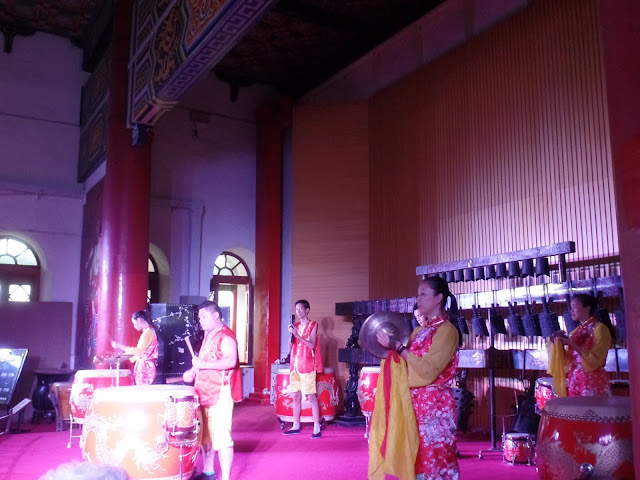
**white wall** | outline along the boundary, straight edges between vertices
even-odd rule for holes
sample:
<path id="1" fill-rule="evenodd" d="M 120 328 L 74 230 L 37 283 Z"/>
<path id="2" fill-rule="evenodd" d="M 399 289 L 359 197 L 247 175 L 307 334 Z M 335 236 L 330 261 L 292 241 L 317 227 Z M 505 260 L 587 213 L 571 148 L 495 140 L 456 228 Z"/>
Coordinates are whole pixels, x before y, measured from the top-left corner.
<path id="1" fill-rule="evenodd" d="M 0 234 L 12 234 L 30 243 L 38 254 L 42 263 L 41 301 L 72 302 L 73 326 L 75 322 L 78 295 L 82 218 L 84 195 L 82 186 L 76 182 L 79 144 L 79 117 L 81 88 L 89 75 L 81 69 L 82 51 L 67 40 L 51 35 L 39 33 L 29 37 L 17 36 L 14 41 L 12 54 L 0 53 L 0 185 Z"/>
<path id="2" fill-rule="evenodd" d="M 276 98 L 269 89 L 257 87 L 241 89 L 237 102 L 230 102 L 227 86 L 210 75 L 194 88 L 178 106 L 163 116 L 154 130 L 152 157 L 152 185 L 151 242 L 158 246 L 168 258 L 171 272 L 171 292 L 169 302 L 178 302 L 181 295 L 208 296 L 215 258 L 223 251 L 231 251 L 247 262 L 251 275 L 255 277 L 255 127 L 254 110 L 261 102 Z M 195 123 L 190 120 L 191 109 L 208 112 L 209 123 Z"/>
<path id="3" fill-rule="evenodd" d="M 168 294 L 160 301 L 178 304 L 181 295 L 207 296 L 215 258 L 224 250 L 235 252 L 247 262 L 251 275 L 255 278 L 255 108 L 265 101 L 276 100 L 275 92 L 263 87 L 241 88 L 237 102 L 230 102 L 228 87 L 211 74 L 192 90 L 180 105 L 162 117 L 155 130 L 152 153 L 151 243 L 166 256 L 170 275 Z M 43 262 L 42 301 L 72 301 L 74 338 L 79 284 L 82 218 L 85 189 L 76 182 L 79 142 L 79 118 L 81 88 L 90 75 L 81 69 L 82 52 L 67 40 L 46 34 L 37 34 L 31 37 L 16 37 L 12 54 L 0 53 L 0 173 L 0 233 L 15 234 L 33 245 Z M 209 112 L 209 123 L 197 123 L 198 136 L 194 137 L 190 109 Z M 87 188 L 105 174 L 103 168 L 92 175 Z"/>

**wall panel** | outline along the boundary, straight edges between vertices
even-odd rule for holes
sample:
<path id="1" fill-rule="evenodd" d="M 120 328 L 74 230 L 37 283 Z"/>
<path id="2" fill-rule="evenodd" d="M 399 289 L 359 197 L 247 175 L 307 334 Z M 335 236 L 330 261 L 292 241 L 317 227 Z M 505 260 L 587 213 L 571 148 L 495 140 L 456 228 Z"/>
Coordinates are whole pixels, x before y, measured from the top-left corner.
<path id="1" fill-rule="evenodd" d="M 368 250 L 369 180 L 367 134 L 368 128 L 366 102 L 323 107 L 307 106 L 294 109 L 293 138 L 293 155 L 295 159 L 293 175 L 292 250 L 292 301 L 307 299 L 311 306 L 310 318 L 319 323 L 324 365 L 334 369 L 338 374 L 341 399 L 348 377 L 348 366 L 337 362 L 337 350 L 344 347 L 351 332 L 352 323 L 349 318 L 335 316 L 335 303 L 367 298 L 369 289 L 368 280 Z"/>
<path id="2" fill-rule="evenodd" d="M 370 101 L 371 207 L 370 224 L 371 298 L 384 298 L 411 295 L 415 289 L 415 271 L 409 272 L 408 263 L 417 266 L 524 249 L 569 240 L 576 241 L 577 253 L 567 259 L 574 262 L 614 256 L 618 253 L 602 57 L 595 1 L 538 2 L 481 36 L 379 94 Z"/>

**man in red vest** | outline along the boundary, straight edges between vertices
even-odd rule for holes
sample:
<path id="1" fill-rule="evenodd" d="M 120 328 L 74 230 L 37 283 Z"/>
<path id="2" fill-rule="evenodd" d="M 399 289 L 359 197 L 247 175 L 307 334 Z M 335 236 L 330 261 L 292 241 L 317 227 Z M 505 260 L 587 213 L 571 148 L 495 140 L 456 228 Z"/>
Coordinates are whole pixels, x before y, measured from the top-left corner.
<path id="1" fill-rule="evenodd" d="M 321 438 L 320 412 L 316 390 L 316 371 L 322 372 L 322 362 L 319 355 L 318 324 L 308 318 L 310 307 L 308 300 L 298 300 L 295 305 L 295 310 L 300 322 L 289 326 L 289 331 L 292 335 L 292 340 L 290 354 L 290 378 L 289 391 L 293 399 L 293 411 L 294 423 L 290 430 L 283 432 L 285 436 L 300 433 L 300 422 L 302 395 L 305 395 L 311 407 L 314 424 L 312 438 Z"/>
<path id="2" fill-rule="evenodd" d="M 203 420 L 202 452 L 203 458 L 203 472 L 194 479 L 215 479 L 214 464 L 214 455 L 217 451 L 221 470 L 221 480 L 229 480 L 234 453 L 231 432 L 233 404 L 242 400 L 242 387 L 237 348 L 237 341 L 234 333 L 222 321 L 222 313 L 216 302 L 206 301 L 199 306 L 199 321 L 204 331 L 204 339 L 198 356 L 192 359 L 193 367 L 183 374 L 184 381 L 190 384 L 195 378 L 195 388 L 199 396 Z"/>

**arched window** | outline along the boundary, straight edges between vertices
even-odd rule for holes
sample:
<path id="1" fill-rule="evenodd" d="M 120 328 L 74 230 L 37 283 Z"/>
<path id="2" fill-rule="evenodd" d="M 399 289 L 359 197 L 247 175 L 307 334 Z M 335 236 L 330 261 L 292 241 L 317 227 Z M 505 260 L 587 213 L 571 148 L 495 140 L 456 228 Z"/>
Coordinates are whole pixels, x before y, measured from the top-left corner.
<path id="1" fill-rule="evenodd" d="M 39 261 L 34 251 L 27 243 L 10 236 L 0 236 L 0 301 L 21 302 L 39 301 L 40 275 L 41 271 Z"/>
<path id="2" fill-rule="evenodd" d="M 213 274 L 210 285 L 210 298 L 218 303 L 222 310 L 225 322 L 235 333 L 238 343 L 238 351 L 240 363 L 245 364 L 252 364 L 252 334 L 253 304 L 253 289 L 247 266 L 242 259 L 229 252 L 224 252 L 217 257 L 214 265 Z"/>
<path id="3" fill-rule="evenodd" d="M 159 274 L 158 270 L 157 265 L 154 258 L 150 254 L 148 261 L 148 284 L 147 303 L 159 303 Z"/>

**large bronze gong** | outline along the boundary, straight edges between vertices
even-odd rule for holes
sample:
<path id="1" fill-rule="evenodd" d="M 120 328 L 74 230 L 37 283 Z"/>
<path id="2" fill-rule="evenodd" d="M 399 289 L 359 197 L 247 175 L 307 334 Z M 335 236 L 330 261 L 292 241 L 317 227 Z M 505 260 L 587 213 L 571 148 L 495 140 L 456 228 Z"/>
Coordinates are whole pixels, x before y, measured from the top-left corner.
<path id="1" fill-rule="evenodd" d="M 388 350 L 379 343 L 376 337 L 376 333 L 380 330 L 385 331 L 390 337 L 394 337 L 404 344 L 408 342 L 410 335 L 410 327 L 409 323 L 402 314 L 396 312 L 384 311 L 374 313 L 366 319 L 361 328 L 359 334 L 359 343 L 368 353 L 379 358 L 386 358 Z"/>

